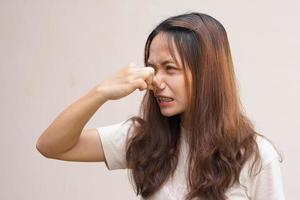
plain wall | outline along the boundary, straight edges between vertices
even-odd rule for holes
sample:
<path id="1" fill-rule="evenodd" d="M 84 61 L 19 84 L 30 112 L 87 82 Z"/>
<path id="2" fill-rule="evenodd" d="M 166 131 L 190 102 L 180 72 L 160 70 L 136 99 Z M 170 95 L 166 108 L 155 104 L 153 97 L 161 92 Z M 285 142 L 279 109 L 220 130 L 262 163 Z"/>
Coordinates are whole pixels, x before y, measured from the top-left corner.
<path id="1" fill-rule="evenodd" d="M 64 109 L 90 90 L 99 82 L 131 62 L 143 66 L 143 49 L 146 38 L 155 25 L 167 17 L 189 11 L 196 11 L 208 14 L 219 20 L 227 30 L 243 105 L 249 117 L 254 123 L 257 130 L 272 140 L 283 154 L 282 170 L 286 197 L 293 200 L 300 199 L 300 191 L 298 187 L 300 163 L 297 155 L 300 151 L 299 139 L 300 85 L 300 38 L 300 5 L 299 0 L 255 0 L 249 1 L 229 0 L 225 1 L 207 0 L 163 1 L 159 0 L 147 1 L 134 0 L 130 1 L 98 1 L 94 0 L 82 1 L 61 0 L 57 1 L 33 0 L 0 0 L 0 87 L 1 95 L 0 112 L 1 130 L 0 151 L 1 162 L 0 169 L 0 200 L 48 200 L 57 199 L 62 200 L 137 199 L 127 178 L 126 170 L 108 171 L 104 163 L 70 162 L 48 159 L 39 154 L 35 146 L 37 138 Z M 109 101 L 101 107 L 84 128 L 97 127 L 119 122 L 138 113 L 140 102 L 144 93 L 137 90 L 125 98 L 115 101 Z"/>

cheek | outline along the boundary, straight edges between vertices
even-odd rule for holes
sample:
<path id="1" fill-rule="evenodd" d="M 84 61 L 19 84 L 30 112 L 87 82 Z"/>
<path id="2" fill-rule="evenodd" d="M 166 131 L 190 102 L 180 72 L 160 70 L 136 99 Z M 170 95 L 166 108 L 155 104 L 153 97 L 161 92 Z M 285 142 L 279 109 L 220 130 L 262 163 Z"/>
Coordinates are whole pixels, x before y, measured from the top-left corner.
<path id="1" fill-rule="evenodd" d="M 174 79 L 173 80 L 169 82 L 171 91 L 172 91 L 175 96 L 176 94 L 177 99 L 181 101 L 186 101 L 185 98 L 186 100 L 187 93 L 185 87 L 185 83 L 183 78 Z"/>

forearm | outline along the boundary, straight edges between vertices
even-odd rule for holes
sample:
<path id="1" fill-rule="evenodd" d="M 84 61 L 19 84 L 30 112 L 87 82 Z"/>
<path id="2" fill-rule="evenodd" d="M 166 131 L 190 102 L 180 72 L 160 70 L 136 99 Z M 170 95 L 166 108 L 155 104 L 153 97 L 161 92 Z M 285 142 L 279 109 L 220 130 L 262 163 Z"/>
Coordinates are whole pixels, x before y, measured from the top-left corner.
<path id="1" fill-rule="evenodd" d="M 94 114 L 108 99 L 100 90 L 96 87 L 88 93 L 80 98 L 69 106 L 61 113 L 58 116 L 51 124 L 42 134 L 39 138 L 37 142 L 36 146 L 41 153 L 48 155 L 53 155 L 59 153 L 65 152 L 76 144 L 84 127 L 89 120 Z"/>

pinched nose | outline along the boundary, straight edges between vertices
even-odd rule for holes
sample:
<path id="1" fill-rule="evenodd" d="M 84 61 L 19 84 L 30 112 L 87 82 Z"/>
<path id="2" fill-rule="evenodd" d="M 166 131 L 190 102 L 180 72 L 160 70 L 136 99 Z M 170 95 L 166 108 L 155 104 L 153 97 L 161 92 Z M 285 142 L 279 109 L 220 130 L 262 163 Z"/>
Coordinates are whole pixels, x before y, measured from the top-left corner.
<path id="1" fill-rule="evenodd" d="M 164 81 L 162 81 L 156 76 L 154 76 L 152 82 L 152 86 L 155 91 L 158 90 L 162 90 L 165 86 L 166 85 L 162 82 Z"/>

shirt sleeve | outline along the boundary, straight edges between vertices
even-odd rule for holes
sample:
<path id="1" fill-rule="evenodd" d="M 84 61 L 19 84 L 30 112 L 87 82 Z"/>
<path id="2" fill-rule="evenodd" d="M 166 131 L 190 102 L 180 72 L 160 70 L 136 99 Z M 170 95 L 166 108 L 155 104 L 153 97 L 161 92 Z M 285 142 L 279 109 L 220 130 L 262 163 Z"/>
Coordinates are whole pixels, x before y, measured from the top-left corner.
<path id="1" fill-rule="evenodd" d="M 258 143 L 260 151 L 262 158 L 262 168 L 260 172 L 255 176 L 251 178 L 250 185 L 251 197 L 255 200 L 266 200 L 264 199 L 273 200 L 283 200 L 285 199 L 282 179 L 282 175 L 280 165 L 280 157 L 275 149 L 270 142 L 264 139 L 260 139 Z"/>
<path id="2" fill-rule="evenodd" d="M 283 189 L 282 176 L 280 167 L 280 163 L 278 158 L 274 158 L 269 164 L 262 169 L 262 170 L 257 176 L 254 181 L 253 188 L 253 194 L 254 200 L 266 200 L 264 199 L 273 200 L 284 200 L 285 198 Z"/>
<path id="3" fill-rule="evenodd" d="M 124 120 L 122 122 L 106 126 L 98 127 L 97 129 L 99 137 L 100 137 L 105 157 L 105 163 L 108 170 L 124 169 L 127 167 L 126 162 L 126 151 L 125 147 L 127 139 L 129 129 L 132 123 L 133 122 Z"/>

